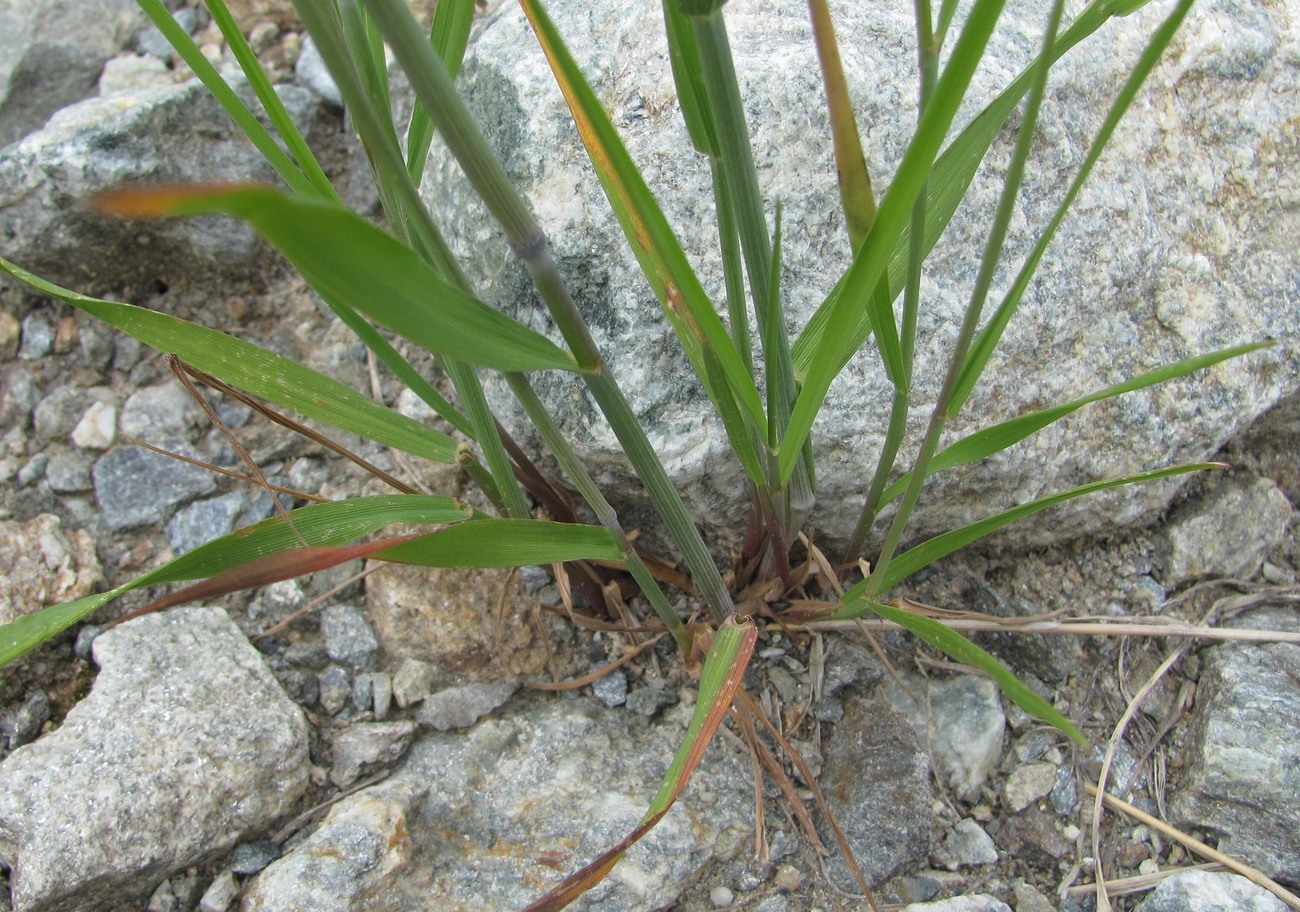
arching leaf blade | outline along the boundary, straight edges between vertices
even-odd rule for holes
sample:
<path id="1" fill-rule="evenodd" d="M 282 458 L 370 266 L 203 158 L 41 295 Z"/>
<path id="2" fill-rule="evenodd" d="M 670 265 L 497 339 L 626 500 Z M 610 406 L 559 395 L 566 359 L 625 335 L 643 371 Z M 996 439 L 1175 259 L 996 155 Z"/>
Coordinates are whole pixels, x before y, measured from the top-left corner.
<path id="1" fill-rule="evenodd" d="M 598 526 L 527 519 L 495 519 L 485 518 L 420 537 L 375 554 L 376 559 L 423 566 L 492 568 L 539 565 L 586 559 L 623 560 L 625 555 L 615 535 L 608 529 Z"/>
<path id="2" fill-rule="evenodd" d="M 935 456 L 930 465 L 928 476 L 982 459 L 1007 449 L 1042 429 L 1087 405 L 1185 376 L 1220 362 L 1271 346 L 1271 341 L 1241 345 L 1181 360 L 1138 375 L 1122 382 L 1063 404 L 1025 414 L 977 431 L 957 441 Z M 911 477 L 910 471 L 894 481 L 881 497 L 882 504 L 889 502 L 902 494 Z"/>
<path id="3" fill-rule="evenodd" d="M 394 524 L 438 524 L 462 522 L 473 512 L 455 499 L 440 495 L 396 495 L 375 496 L 306 506 L 291 512 L 292 530 L 282 517 L 272 517 L 196 548 L 112 590 L 45 608 L 0 627 L 0 668 L 71 626 L 123 593 L 146 586 L 212 577 L 218 574 L 287 549 L 299 548 L 304 540 L 310 546 L 340 545 Z"/>
<path id="4" fill-rule="evenodd" d="M 470 296 L 442 278 L 423 258 L 385 231 L 342 206 L 322 200 L 288 196 L 270 188 L 253 185 L 218 185 L 214 186 L 179 186 L 111 191 L 95 198 L 103 210 L 126 217 L 224 213 L 247 221 L 284 254 L 320 294 L 334 298 L 436 354 L 449 355 L 472 363 L 505 371 L 576 370 L 574 359 L 550 340 Z"/>
<path id="5" fill-rule="evenodd" d="M 259 398 L 383 444 L 442 463 L 455 462 L 457 447 L 455 439 L 405 416 L 312 369 L 227 334 L 138 306 L 89 297 L 49 283 L 0 258 L 0 272 L 100 319 L 157 350 L 178 355 L 183 361 Z"/>
<path id="6" fill-rule="evenodd" d="M 872 601 L 860 602 L 863 609 L 861 613 L 872 612 L 903 627 L 957 661 L 978 669 L 992 678 L 1006 696 L 1031 715 L 1054 726 L 1080 745 L 1086 745 L 1086 740 L 1076 726 L 1065 716 L 1027 686 L 1001 662 L 958 632 L 949 628 L 937 620 L 913 612 Z"/>

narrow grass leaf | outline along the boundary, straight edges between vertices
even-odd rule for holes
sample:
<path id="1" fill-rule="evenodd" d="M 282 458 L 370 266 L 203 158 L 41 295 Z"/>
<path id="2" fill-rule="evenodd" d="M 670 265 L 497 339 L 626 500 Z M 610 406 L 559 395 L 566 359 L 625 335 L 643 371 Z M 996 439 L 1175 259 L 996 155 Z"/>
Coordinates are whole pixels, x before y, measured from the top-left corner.
<path id="1" fill-rule="evenodd" d="M 319 191 L 249 109 L 185 30 L 178 24 L 161 0 L 137 0 L 141 8 L 161 32 L 177 53 L 290 188 L 297 192 L 314 194 Z"/>
<path id="2" fill-rule="evenodd" d="M 908 221 L 917 198 L 923 190 L 937 154 L 984 51 L 1003 6 L 1002 0 L 976 0 L 932 97 L 926 107 L 911 143 L 879 208 L 877 216 L 848 273 L 833 294 L 826 332 L 809 357 L 807 372 L 779 452 L 781 482 L 788 481 L 798 463 L 803 446 L 831 384 L 844 362 L 839 360 L 844 338 L 855 333 L 862 312 L 866 310 L 884 359 L 898 358 L 898 374 L 902 376 L 902 353 L 893 338 L 880 336 L 894 327 L 892 308 L 886 317 L 874 304 L 877 288 Z"/>
<path id="3" fill-rule="evenodd" d="M 1019 416 L 975 432 L 957 441 L 936 455 L 929 465 L 928 476 L 982 459 L 1007 449 L 1042 429 L 1089 404 L 1186 376 L 1217 363 L 1271 346 L 1271 342 L 1251 343 L 1185 359 L 1157 368 L 1101 390 L 1066 403 Z M 910 480 L 910 471 L 892 483 L 880 498 L 882 506 L 902 494 Z"/>
<path id="4" fill-rule="evenodd" d="M 734 452 L 750 480 L 758 487 L 766 485 L 762 460 L 740 412 L 721 376 L 721 368 L 712 349 L 706 347 L 702 353 L 706 374 L 706 380 L 713 385 L 718 412 Z"/>
<path id="5" fill-rule="evenodd" d="M 928 254 L 949 223 L 991 145 L 1032 84 L 1035 60 L 1028 65 L 958 136 L 937 159 L 926 182 L 926 226 L 923 249 Z M 867 339 L 873 329 L 869 312 L 860 313 L 847 332 L 839 326 L 831 333 L 829 324 L 842 280 L 834 292 L 820 305 L 794 344 L 793 353 L 796 375 L 802 381 L 827 348 L 826 337 L 839 341 L 832 362 L 836 374 Z M 1093 34 L 1116 14 L 1114 0 L 1093 0 L 1058 37 L 1050 58 L 1053 64 L 1075 46 Z M 890 289 L 901 290 L 906 267 L 910 228 L 905 228 L 890 255 L 888 269 Z"/>
<path id="6" fill-rule="evenodd" d="M 520 0 L 535 31 L 609 201 L 642 268 L 700 377 L 705 375 L 700 350 L 706 344 L 713 348 L 736 398 L 753 426 L 766 430 L 762 401 L 751 377 L 658 204 L 632 160 L 608 116 L 537 0 Z"/>
<path id="7" fill-rule="evenodd" d="M 642 822 L 624 839 L 580 870 L 567 877 L 546 894 L 526 907 L 525 912 L 558 912 L 601 881 L 630 847 L 658 824 L 684 790 L 737 694 L 757 638 L 757 630 L 751 619 L 731 617 L 724 622 L 713 635 L 702 673 L 700 687 L 692 719 L 685 736 Z"/>
<path id="8" fill-rule="evenodd" d="M 456 76 L 464 59 L 475 10 L 475 0 L 441 0 L 435 5 L 430 32 L 430 42 L 452 77 Z M 418 187 L 421 181 L 434 130 L 433 122 L 423 104 L 416 98 L 407 134 L 407 167 L 412 182 Z"/>
<path id="9" fill-rule="evenodd" d="M 913 612 L 872 601 L 859 602 L 860 611 L 855 616 L 865 614 L 868 610 L 903 627 L 957 661 L 978 669 L 994 680 L 1005 695 L 1031 716 L 1051 724 L 1079 744 L 1086 746 L 1086 739 L 1071 721 L 1026 685 L 1002 663 L 960 633 L 949 628 L 939 621 Z"/>
<path id="10" fill-rule="evenodd" d="M 1163 468 L 1089 483 L 1037 499 L 934 537 L 894 558 L 887 569 L 879 591 L 883 592 L 935 561 L 1013 522 L 1060 503 L 1111 488 L 1161 479 L 1221 467 L 1219 463 L 1195 463 Z M 862 595 L 867 581 L 864 580 L 846 593 L 844 600 L 846 605 Z"/>
<path id="11" fill-rule="evenodd" d="M 689 19 L 681 10 L 676 0 L 663 0 L 662 5 L 669 51 L 669 57 L 680 108 L 689 134 L 697 151 L 715 160 L 719 155 L 718 142 L 694 35 Z"/>
<path id="12" fill-rule="evenodd" d="M 855 252 L 861 245 L 875 217 L 876 201 L 851 101 L 827 0 L 809 0 L 809 8 L 827 102 L 834 147 L 834 155 L 841 202 L 852 247 Z"/>
<path id="13" fill-rule="evenodd" d="M 283 550 L 298 547 L 303 539 L 311 546 L 338 545 L 397 523 L 432 524 L 457 523 L 469 518 L 473 511 L 452 498 L 438 495 L 383 495 L 307 506 L 291 512 L 292 528 L 281 517 L 273 517 L 198 547 L 114 589 L 37 611 L 0 627 L 0 668 L 31 650 L 125 592 L 146 586 L 205 578 Z"/>
<path id="14" fill-rule="evenodd" d="M 378 559 L 421 566 L 494 568 L 550 564 L 582 559 L 623 560 L 626 555 L 612 531 L 601 526 L 528 519 L 493 519 L 485 518 L 417 538 L 373 555 Z"/>
<path id="15" fill-rule="evenodd" d="M 337 194 L 272 84 L 270 79 L 224 0 L 205 0 L 205 4 L 244 73 L 273 126 L 318 196 L 323 199 L 337 199 Z"/>
<path id="16" fill-rule="evenodd" d="M 309 368 L 224 333 L 138 306 L 91 298 L 49 283 L 0 258 L 0 272 L 88 313 L 160 351 L 177 354 L 183 361 L 257 397 L 296 411 L 308 417 L 398 449 L 442 463 L 455 462 L 457 443 L 449 435 L 433 430 Z"/>
<path id="17" fill-rule="evenodd" d="M 576 370 L 575 360 L 551 341 L 446 282 L 420 256 L 389 234 L 344 207 L 312 199 L 290 197 L 269 188 L 247 185 L 219 185 L 111 191 L 96 197 L 103 210 L 128 217 L 205 214 L 219 211 L 246 220 L 280 250 L 321 294 L 332 296 L 436 354 L 449 355 L 477 364 L 509 371 L 560 369 Z"/>
<path id="18" fill-rule="evenodd" d="M 1193 0 L 1181 0 L 1152 36 L 1116 97 L 1080 168 L 1051 220 L 1021 268 L 1013 284 L 996 311 L 976 339 L 965 359 L 948 414 L 955 415 L 970 394 L 997 346 L 1007 325 L 1015 312 L 1059 226 L 1071 209 L 1083 186 L 1144 82 L 1159 61 L 1191 7 Z"/>

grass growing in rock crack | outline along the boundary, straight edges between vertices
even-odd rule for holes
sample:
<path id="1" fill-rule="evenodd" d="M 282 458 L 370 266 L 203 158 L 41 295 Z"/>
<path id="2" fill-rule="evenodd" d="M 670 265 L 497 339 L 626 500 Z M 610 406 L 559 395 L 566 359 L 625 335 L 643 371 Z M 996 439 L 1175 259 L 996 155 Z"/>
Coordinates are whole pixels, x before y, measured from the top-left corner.
<path id="1" fill-rule="evenodd" d="M 640 827 L 531 906 L 557 910 L 596 883 L 678 798 L 724 717 L 730 714 L 757 757 L 772 758 L 771 739 L 811 785 L 813 774 L 740 684 L 761 626 L 880 616 L 990 676 L 1026 711 L 1082 741 L 1069 720 L 961 634 L 890 595 L 905 579 L 942 557 L 1035 512 L 1093 492 L 1206 469 L 1206 464 L 1151 467 L 1050 494 L 904 548 L 928 478 L 1001 452 L 1090 403 L 1146 388 L 1256 349 L 1247 345 L 1186 359 L 1091 393 L 987 427 L 945 445 L 945 431 L 972 397 L 1063 218 L 1188 11 L 1190 0 L 1180 0 L 1149 37 L 1034 249 L 1022 263 L 1006 263 L 1003 250 L 1052 68 L 1062 55 L 1143 0 L 1092 0 L 1068 23 L 1059 0 L 1048 10 L 1035 59 L 954 137 L 954 123 L 1002 10 L 1001 0 L 915 4 L 919 97 L 916 127 L 884 194 L 876 197 L 826 0 L 808 0 L 853 261 L 797 335 L 787 332 L 786 290 L 781 287 L 781 206 L 768 224 L 721 0 L 664 0 L 663 15 L 678 99 L 692 142 L 711 168 L 725 299 L 710 297 L 601 103 L 539 0 L 520 0 L 619 223 L 742 467 L 750 520 L 739 554 L 720 555 L 705 541 L 600 351 L 539 227 L 454 87 L 475 14 L 473 0 L 441 0 L 426 33 L 402 0 L 297 0 L 297 10 L 334 77 L 368 158 L 387 228 L 347 209 L 295 126 L 222 0 L 207 3 L 259 100 L 273 133 L 248 109 L 158 0 L 139 3 L 283 179 L 285 186 L 221 185 L 128 188 L 99 196 L 98 208 L 129 219 L 222 213 L 245 221 L 276 246 L 381 364 L 439 415 L 450 432 L 432 430 L 314 371 L 223 333 L 138 307 L 80 296 L 0 259 L 0 271 L 168 353 L 179 376 L 234 391 L 270 416 L 283 409 L 418 457 L 459 466 L 495 508 L 480 512 L 451 497 L 415 493 L 390 478 L 397 493 L 303 506 L 209 543 L 108 592 L 42 610 L 0 628 L 0 663 L 10 661 L 132 588 L 201 580 L 153 603 L 151 609 L 291 577 L 359 556 L 427 566 L 494 567 L 551 564 L 574 591 L 580 611 L 620 619 L 616 579 L 631 577 L 654 618 L 642 623 L 672 637 L 701 688 L 695 717 Z M 979 266 L 936 398 L 917 438 L 908 441 L 926 260 L 997 137 L 1018 113 L 1015 145 L 978 259 Z M 862 469 L 864 504 L 837 564 L 801 536 L 818 522 L 815 422 L 833 382 L 870 340 L 894 394 L 880 425 L 880 458 Z M 550 316 L 548 336 L 483 303 L 419 188 L 436 132 L 500 227 Z M 554 371 L 582 386 L 617 438 L 684 569 L 670 574 L 641 551 L 531 383 Z M 499 373 L 563 477 L 549 477 L 500 422 L 479 374 Z M 432 353 L 456 391 L 449 401 L 396 350 L 394 336 Z M 390 50 L 415 93 L 410 120 L 394 121 L 386 51 Z M 659 581 L 668 575 L 701 605 L 700 615 L 681 617 Z M 990 302 L 998 268 L 1014 270 L 1009 291 Z M 366 539 L 398 524 L 426 527 L 422 533 Z M 792 598 L 836 596 L 829 606 L 791 607 Z M 782 765 L 769 758 L 767 771 L 788 784 Z M 853 854 L 830 820 L 851 867 Z"/>

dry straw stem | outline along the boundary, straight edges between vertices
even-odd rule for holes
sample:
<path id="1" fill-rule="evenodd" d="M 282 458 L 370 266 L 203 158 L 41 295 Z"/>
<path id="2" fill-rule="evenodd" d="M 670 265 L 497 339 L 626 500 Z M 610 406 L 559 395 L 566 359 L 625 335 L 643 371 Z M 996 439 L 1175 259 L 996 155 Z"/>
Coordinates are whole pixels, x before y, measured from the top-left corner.
<path id="1" fill-rule="evenodd" d="M 1221 641 L 1279 642 L 1300 644 L 1300 632 L 1278 631 L 1248 628 L 1217 628 L 1175 621 L 1138 623 L 1128 622 L 1114 622 L 1104 618 L 1057 621 L 1002 619 L 968 616 L 953 618 L 941 616 L 937 618 L 953 630 L 967 632 L 1011 632 L 1029 634 L 1088 636 L 1133 636 L 1194 638 Z M 807 622 L 789 625 L 815 631 L 864 629 L 871 631 L 903 630 L 900 625 L 881 619 Z"/>
<path id="2" fill-rule="evenodd" d="M 1300 911 L 1300 898 L 1259 871 L 1222 853 L 1178 829 L 1148 814 L 1125 801 L 1107 793 L 1102 794 L 1107 805 L 1176 840 L 1192 851 L 1216 862 L 1247 878 L 1277 896 L 1291 908 Z M 1084 786 L 1090 795 L 1097 796 L 1098 790 L 1095 784 L 1085 781 Z"/>

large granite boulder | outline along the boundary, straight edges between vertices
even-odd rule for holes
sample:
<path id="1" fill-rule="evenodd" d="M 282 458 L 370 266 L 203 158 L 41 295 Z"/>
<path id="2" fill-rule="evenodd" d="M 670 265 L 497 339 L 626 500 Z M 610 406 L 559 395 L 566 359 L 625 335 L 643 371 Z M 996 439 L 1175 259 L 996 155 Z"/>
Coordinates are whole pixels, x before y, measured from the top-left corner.
<path id="1" fill-rule="evenodd" d="M 913 532 L 930 533 L 1087 480 L 1209 456 L 1262 412 L 1297 389 L 1297 278 L 1293 248 L 1296 205 L 1297 11 L 1289 6 L 1209 2 L 1197 5 L 1059 233 L 998 355 L 953 435 L 1085 393 L 1179 358 L 1250 340 L 1288 338 L 1275 351 L 1228 363 L 1193 378 L 1086 410 L 1002 456 L 931 481 Z M 535 38 L 516 8 L 493 12 L 472 45 L 461 84 L 506 167 L 531 202 L 595 336 L 697 518 L 718 541 L 734 543 L 744 524 L 742 473 L 600 191 Z M 732 0 L 726 12 L 765 198 L 784 209 L 783 291 L 792 326 L 801 328 L 851 259 L 835 183 L 830 137 L 805 3 Z M 707 164 L 693 152 L 676 105 L 658 4 L 553 0 L 547 8 L 615 121 L 715 300 L 723 298 Z M 1066 57 L 1053 76 L 1028 177 L 1010 230 L 1007 262 L 1017 267 L 1058 203 L 1116 91 L 1168 4 L 1113 21 Z M 909 5 L 844 3 L 833 12 L 877 190 L 887 188 L 915 118 L 914 27 Z M 825 538 L 842 539 L 852 526 L 883 435 L 891 391 L 870 349 L 837 382 L 815 432 L 821 508 L 808 518 Z M 919 436 L 969 293 L 1014 134 L 1006 131 L 931 259 L 923 290 L 913 423 Z M 424 185 L 483 296 L 539 325 L 546 325 L 526 278 L 448 156 L 434 152 Z M 1074 503 L 1009 531 L 1007 541 L 1046 542 L 1147 519 L 1167 505 L 1178 485 L 1171 481 Z M 609 430 L 574 378 L 552 374 L 535 380 L 625 510 L 634 484 Z M 1048 3 L 1009 4 L 958 122 L 963 124 L 1029 61 L 1037 46 Z M 995 296 L 1011 282 L 1005 271 L 996 281 Z"/>

